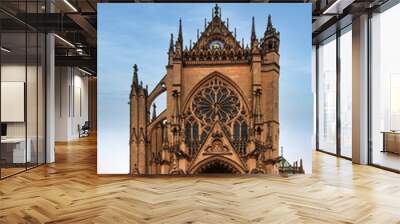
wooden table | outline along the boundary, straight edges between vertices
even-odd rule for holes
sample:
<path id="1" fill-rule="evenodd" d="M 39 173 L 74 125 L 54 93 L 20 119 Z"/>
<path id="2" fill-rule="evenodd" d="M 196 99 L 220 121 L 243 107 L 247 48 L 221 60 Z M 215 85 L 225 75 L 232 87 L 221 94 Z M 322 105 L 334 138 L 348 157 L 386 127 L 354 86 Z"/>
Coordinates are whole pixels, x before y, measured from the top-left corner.
<path id="1" fill-rule="evenodd" d="M 400 131 L 391 131 L 387 132 L 382 132 L 383 134 L 383 152 L 390 152 L 398 154 L 400 154 Z"/>

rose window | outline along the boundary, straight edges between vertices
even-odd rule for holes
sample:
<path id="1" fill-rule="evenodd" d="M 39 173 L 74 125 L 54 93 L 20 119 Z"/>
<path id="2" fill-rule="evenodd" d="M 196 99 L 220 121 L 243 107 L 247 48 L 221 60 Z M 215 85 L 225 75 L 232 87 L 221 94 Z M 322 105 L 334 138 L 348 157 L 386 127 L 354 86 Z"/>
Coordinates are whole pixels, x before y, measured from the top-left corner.
<path id="1" fill-rule="evenodd" d="M 192 104 L 192 110 L 194 114 L 199 120 L 207 124 L 211 124 L 216 120 L 217 116 L 219 120 L 225 123 L 230 121 L 236 117 L 239 113 L 241 105 L 238 95 L 231 89 L 227 87 L 225 83 L 218 79 L 214 79 L 208 85 L 197 92 L 193 99 Z"/>

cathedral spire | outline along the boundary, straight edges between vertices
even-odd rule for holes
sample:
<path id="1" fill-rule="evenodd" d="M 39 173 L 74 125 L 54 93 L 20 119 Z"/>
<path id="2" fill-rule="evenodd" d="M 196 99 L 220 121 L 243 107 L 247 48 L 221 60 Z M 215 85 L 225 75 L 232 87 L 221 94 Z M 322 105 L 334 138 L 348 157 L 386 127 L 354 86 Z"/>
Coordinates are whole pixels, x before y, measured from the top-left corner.
<path id="1" fill-rule="evenodd" d="M 272 21 L 270 13 L 268 16 L 267 30 L 272 30 Z"/>
<path id="2" fill-rule="evenodd" d="M 279 51 L 280 34 L 277 32 L 272 23 L 272 20 L 271 15 L 268 15 L 267 25 L 266 29 L 264 33 L 264 38 L 263 36 L 261 46 L 264 52 L 277 51 Z"/>
<path id="3" fill-rule="evenodd" d="M 182 20 L 180 17 L 179 22 L 179 26 L 178 35 L 175 46 L 175 52 L 174 57 L 178 59 L 180 59 L 182 57 L 183 47 L 183 42 L 182 25 Z"/>
<path id="4" fill-rule="evenodd" d="M 259 43 L 257 37 L 256 38 L 255 23 L 255 19 L 253 15 L 252 20 L 252 24 L 251 37 L 251 41 L 250 45 L 251 44 L 250 48 L 252 49 L 252 53 L 258 53 L 259 51 L 258 46 L 259 48 Z"/>
<path id="5" fill-rule="evenodd" d="M 183 44 L 183 40 L 182 27 L 182 20 L 180 17 L 179 22 L 179 26 L 178 37 L 177 41 L 181 43 L 182 44 Z"/>
<path id="6" fill-rule="evenodd" d="M 213 13 L 211 14 L 213 14 L 213 18 L 216 17 L 221 17 L 221 9 L 218 5 L 217 3 L 213 9 Z"/>
<path id="7" fill-rule="evenodd" d="M 252 19 L 252 23 L 251 34 L 251 41 L 252 43 L 257 39 L 255 29 L 255 19 L 253 15 Z"/>
<path id="8" fill-rule="evenodd" d="M 134 64 L 133 69 L 133 77 L 132 84 L 133 84 L 137 85 L 138 83 L 138 69 L 137 64 Z"/>
<path id="9" fill-rule="evenodd" d="M 169 53 L 173 53 L 174 51 L 173 36 L 172 32 L 170 35 Z"/>

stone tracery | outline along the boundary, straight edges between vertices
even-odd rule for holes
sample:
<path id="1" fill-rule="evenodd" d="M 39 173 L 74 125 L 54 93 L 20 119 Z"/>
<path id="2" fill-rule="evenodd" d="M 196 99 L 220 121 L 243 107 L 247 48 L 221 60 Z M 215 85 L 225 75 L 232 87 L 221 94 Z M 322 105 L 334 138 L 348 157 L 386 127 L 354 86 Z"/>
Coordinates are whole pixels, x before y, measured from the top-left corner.
<path id="1" fill-rule="evenodd" d="M 192 110 L 195 116 L 201 121 L 209 125 L 213 123 L 217 116 L 219 120 L 225 123 L 229 123 L 231 120 L 237 116 L 241 107 L 241 103 L 237 94 L 230 88 L 221 80 L 216 78 L 209 81 L 206 86 L 202 87 L 194 97 L 192 103 Z"/>

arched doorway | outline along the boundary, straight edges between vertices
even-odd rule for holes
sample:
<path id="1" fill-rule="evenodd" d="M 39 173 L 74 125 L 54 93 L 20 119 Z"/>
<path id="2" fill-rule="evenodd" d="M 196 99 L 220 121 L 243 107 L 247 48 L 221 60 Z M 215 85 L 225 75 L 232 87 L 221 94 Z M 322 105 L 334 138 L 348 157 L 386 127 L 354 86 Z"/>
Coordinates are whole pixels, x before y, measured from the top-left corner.
<path id="1" fill-rule="evenodd" d="M 229 165 L 224 163 L 220 163 L 219 161 L 215 161 L 215 162 L 207 164 L 204 166 L 200 168 L 198 172 L 201 174 L 234 174 L 239 172 L 233 167 Z"/>
<path id="2" fill-rule="evenodd" d="M 193 173 L 194 174 L 240 174 L 245 173 L 240 168 L 228 161 L 221 159 L 213 159 L 199 166 L 198 167 Z"/>

